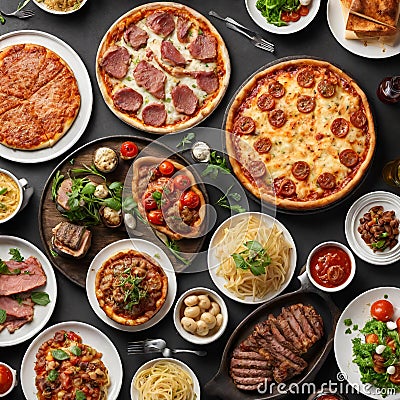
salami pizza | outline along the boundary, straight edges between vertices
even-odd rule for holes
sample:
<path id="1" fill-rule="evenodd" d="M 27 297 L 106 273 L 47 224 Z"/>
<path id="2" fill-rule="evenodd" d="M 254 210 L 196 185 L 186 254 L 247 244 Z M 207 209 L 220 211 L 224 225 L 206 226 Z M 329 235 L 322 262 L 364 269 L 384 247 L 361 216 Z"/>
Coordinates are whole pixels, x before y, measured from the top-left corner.
<path id="1" fill-rule="evenodd" d="M 136 128 L 153 133 L 162 134 L 181 131 L 193 126 L 207 117 L 217 106 L 225 93 L 230 77 L 230 64 L 228 52 L 221 36 L 206 18 L 187 6 L 171 2 L 157 2 L 139 6 L 121 17 L 109 30 L 101 42 L 97 56 L 97 80 L 106 103 L 113 112 L 123 121 Z"/>
<path id="2" fill-rule="evenodd" d="M 139 211 L 142 215 L 154 229 L 166 235 L 171 239 L 176 240 L 201 236 L 205 214 L 205 199 L 203 194 L 197 186 L 193 174 L 186 168 L 176 161 L 147 156 L 137 159 L 133 165 L 133 175 L 132 186 L 133 198 L 137 202 Z"/>
<path id="3" fill-rule="evenodd" d="M 301 210 L 320 208 L 337 201 L 350 192 L 360 181 L 371 162 L 375 146 L 375 133 L 373 119 L 366 96 L 357 84 L 341 70 L 327 62 L 310 59 L 297 59 L 276 64 L 256 73 L 237 93 L 228 112 L 226 122 L 226 140 L 230 161 L 235 174 L 248 190 L 264 201 L 284 209 Z"/>
<path id="4" fill-rule="evenodd" d="M 68 131 L 75 119 L 80 109 L 80 95 L 78 85 L 73 72 L 63 59 L 47 48 L 36 44 L 17 44 L 5 48 L 0 51 L 0 143 L 8 147 L 21 150 L 34 150 L 53 146 Z"/>

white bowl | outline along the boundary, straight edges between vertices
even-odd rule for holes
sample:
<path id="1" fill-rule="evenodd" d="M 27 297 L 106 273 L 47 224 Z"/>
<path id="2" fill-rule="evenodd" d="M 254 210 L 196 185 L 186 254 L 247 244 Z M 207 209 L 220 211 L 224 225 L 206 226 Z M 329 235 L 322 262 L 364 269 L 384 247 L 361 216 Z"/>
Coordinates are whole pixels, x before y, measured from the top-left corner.
<path id="1" fill-rule="evenodd" d="M 15 387 L 17 384 L 17 382 L 16 371 L 6 363 L 0 362 L 0 366 L 4 366 L 6 367 L 11 371 L 13 379 L 12 384 L 9 389 L 9 390 L 4 393 L 0 394 L 0 398 L 3 397 L 4 397 L 11 393 L 11 392 Z"/>
<path id="2" fill-rule="evenodd" d="M 192 343 L 202 345 L 211 343 L 218 339 L 224 332 L 227 326 L 228 320 L 228 311 L 225 303 L 221 296 L 214 291 L 210 289 L 203 287 L 197 287 L 189 290 L 183 293 L 180 297 L 176 303 L 174 310 L 173 316 L 175 327 L 179 334 L 186 340 Z M 203 294 L 208 295 L 211 301 L 215 301 L 220 306 L 221 312 L 223 319 L 221 327 L 213 334 L 209 336 L 203 336 L 205 337 L 198 336 L 189 332 L 184 329 L 180 321 L 181 319 L 181 311 L 184 306 L 184 299 L 190 295 L 194 294 L 198 295 Z"/>
<path id="3" fill-rule="evenodd" d="M 147 362 L 140 367 L 136 372 L 133 377 L 131 383 L 131 391 L 130 389 L 131 400 L 135 400 L 139 399 L 139 394 L 138 390 L 134 387 L 134 382 L 138 374 L 145 369 L 149 368 L 152 365 L 158 361 L 168 361 L 174 363 L 178 365 L 187 372 L 188 372 L 191 377 L 193 381 L 194 391 L 196 399 L 200 399 L 200 386 L 197 377 L 193 371 L 184 363 L 176 359 L 170 358 L 158 358 Z"/>
<path id="4" fill-rule="evenodd" d="M 71 14 L 81 9 L 87 1 L 88 0 L 81 0 L 79 7 L 75 9 L 68 11 L 59 11 L 48 8 L 43 2 L 40 2 L 36 0 L 33 0 L 36 5 L 43 10 L 49 13 L 57 15 L 64 15 Z"/>
<path id="5" fill-rule="evenodd" d="M 355 276 L 356 264 L 355 259 L 352 253 L 346 246 L 341 243 L 333 241 L 327 241 L 329 242 L 324 242 L 316 246 L 309 254 L 306 264 L 306 270 L 309 278 L 313 285 L 319 289 L 326 292 L 336 292 L 341 290 L 348 286 L 354 277 Z M 325 287 L 317 283 L 312 277 L 310 269 L 310 265 L 311 259 L 316 252 L 320 249 L 324 247 L 328 247 L 329 246 L 334 246 L 339 248 L 345 252 L 349 256 L 351 264 L 351 268 L 350 275 L 344 283 L 336 287 L 330 288 Z"/>

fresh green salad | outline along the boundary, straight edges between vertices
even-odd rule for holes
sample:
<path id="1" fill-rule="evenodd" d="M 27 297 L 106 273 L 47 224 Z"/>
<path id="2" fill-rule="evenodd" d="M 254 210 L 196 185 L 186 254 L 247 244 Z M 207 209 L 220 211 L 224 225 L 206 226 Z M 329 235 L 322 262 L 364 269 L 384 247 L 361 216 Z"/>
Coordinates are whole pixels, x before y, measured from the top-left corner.
<path id="1" fill-rule="evenodd" d="M 353 348 L 353 362 L 358 365 L 361 375 L 361 382 L 365 384 L 369 383 L 377 388 L 400 392 L 400 338 L 397 329 L 389 330 L 386 323 L 372 319 L 366 323 L 360 331 L 364 336 L 364 338 L 357 337 L 352 340 Z M 385 390 L 382 390 L 381 395 L 385 398 Z"/>
<path id="2" fill-rule="evenodd" d="M 301 5 L 299 0 L 257 0 L 256 7 L 266 19 L 270 23 L 279 27 L 287 25 L 287 20 L 282 20 L 282 13 L 288 13 L 297 11 Z"/>

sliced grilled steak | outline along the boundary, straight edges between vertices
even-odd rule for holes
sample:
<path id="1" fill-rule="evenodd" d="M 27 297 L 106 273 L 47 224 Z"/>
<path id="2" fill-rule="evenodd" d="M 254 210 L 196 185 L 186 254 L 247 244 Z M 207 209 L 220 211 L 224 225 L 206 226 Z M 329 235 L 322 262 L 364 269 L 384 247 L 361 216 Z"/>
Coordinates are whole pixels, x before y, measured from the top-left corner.
<path id="1" fill-rule="evenodd" d="M 162 126 L 166 121 L 167 117 L 167 113 L 164 104 L 158 103 L 152 103 L 148 105 L 142 110 L 142 117 L 145 124 L 157 127 Z"/>
<path id="2" fill-rule="evenodd" d="M 71 193 L 72 189 L 72 179 L 68 178 L 63 181 L 59 187 L 57 193 L 56 203 L 57 205 L 57 209 L 62 212 L 71 210 L 68 201 L 69 203 L 69 194 Z"/>
<path id="3" fill-rule="evenodd" d="M 179 66 L 184 67 L 187 63 L 184 57 L 183 56 L 175 46 L 169 41 L 163 41 L 161 45 L 161 56 L 163 60 L 174 66 Z"/>
<path id="4" fill-rule="evenodd" d="M 134 113 L 142 106 L 143 102 L 143 96 L 131 88 L 125 87 L 120 89 L 112 95 L 113 101 L 115 106 L 120 109 L 129 113 Z"/>
<path id="5" fill-rule="evenodd" d="M 127 49 L 123 47 L 119 46 L 115 46 L 107 50 L 100 62 L 100 66 L 111 76 L 115 78 L 120 79 L 124 78 L 127 74 L 130 60 L 130 55 Z"/>
<path id="6" fill-rule="evenodd" d="M 273 372 L 273 377 L 276 382 L 280 383 L 288 380 L 301 373 L 303 371 L 300 371 L 293 369 L 289 363 L 289 362 L 285 361 L 281 363 L 276 367 Z"/>
<path id="7" fill-rule="evenodd" d="M 290 341 L 302 354 L 305 350 L 304 347 L 301 342 L 299 338 L 296 334 L 292 329 L 287 320 L 280 315 L 276 318 L 276 320 L 279 326 L 280 330 L 286 339 L 288 341 Z"/>
<path id="8" fill-rule="evenodd" d="M 272 371 L 268 369 L 263 369 L 235 368 L 231 368 L 231 373 L 232 377 L 243 377 L 271 377 L 272 375 Z"/>
<path id="9" fill-rule="evenodd" d="M 196 73 L 196 81 L 201 90 L 205 91 L 208 95 L 214 92 L 218 89 L 219 85 L 219 81 L 218 77 L 213 70 L 208 72 L 204 71 L 201 71 Z"/>
<path id="10" fill-rule="evenodd" d="M 233 352 L 232 356 L 237 359 L 246 359 L 261 360 L 265 360 L 265 358 L 257 352 L 247 351 L 240 350 L 239 348 L 236 348 Z"/>
<path id="11" fill-rule="evenodd" d="M 82 226 L 75 225 L 67 222 L 62 222 L 57 230 L 55 234 L 55 238 L 62 243 L 70 248 L 74 250 L 78 249 L 84 233 L 86 231 L 86 227 Z"/>
<path id="12" fill-rule="evenodd" d="M 147 32 L 133 24 L 128 27 L 128 28 L 124 33 L 124 38 L 126 43 L 129 43 L 132 47 L 136 51 L 147 44 L 148 36 Z"/>
<path id="13" fill-rule="evenodd" d="M 200 60 L 204 62 L 209 62 L 215 60 L 217 56 L 217 41 L 215 37 L 210 35 L 198 35 L 194 41 L 189 45 L 189 51 L 193 58 Z"/>
<path id="14" fill-rule="evenodd" d="M 165 87 L 166 77 L 164 73 L 147 62 L 142 60 L 138 64 L 135 69 L 133 75 L 135 80 L 137 84 L 145 89 L 156 98 L 161 99 L 165 99 Z"/>
<path id="15" fill-rule="evenodd" d="M 171 94 L 173 103 L 176 110 L 181 113 L 188 115 L 193 115 L 197 108 L 198 104 L 198 98 L 192 90 L 188 86 L 183 84 L 179 84 L 172 89 Z"/>
<path id="16" fill-rule="evenodd" d="M 190 28 L 192 24 L 190 21 L 181 17 L 178 17 L 177 24 L 177 37 L 180 42 L 183 43 L 188 41 L 188 35 Z"/>
<path id="17" fill-rule="evenodd" d="M 231 361 L 231 368 L 237 368 L 258 369 L 263 369 L 267 370 L 271 368 L 271 362 L 267 360 L 264 357 L 264 360 L 240 359 L 232 358 Z"/>
<path id="18" fill-rule="evenodd" d="M 307 319 L 310 323 L 310 324 L 313 328 L 317 336 L 317 340 L 319 340 L 324 334 L 324 330 L 322 317 L 320 316 L 312 306 L 308 305 L 303 305 L 303 310 Z"/>
<path id="19" fill-rule="evenodd" d="M 168 36 L 170 34 L 174 31 L 175 27 L 175 23 L 172 15 L 166 12 L 155 12 L 147 17 L 146 25 L 155 33 L 164 37 Z"/>
<path id="20" fill-rule="evenodd" d="M 266 377 L 259 376 L 261 377 L 233 377 L 233 378 L 235 382 L 236 383 L 244 385 L 255 385 L 264 383 L 266 379 Z"/>
<path id="21" fill-rule="evenodd" d="M 303 332 L 301 327 L 292 313 L 288 308 L 283 308 L 282 311 L 282 316 L 286 319 L 293 330 L 299 338 L 303 346 L 305 352 L 311 347 L 312 343 L 308 336 Z"/>
<path id="22" fill-rule="evenodd" d="M 304 313 L 302 304 L 291 305 L 290 309 L 292 313 L 301 327 L 302 331 L 309 337 L 313 345 L 318 339 L 317 336 L 314 331 L 312 327 L 308 321 Z"/>
<path id="23" fill-rule="evenodd" d="M 246 385 L 236 384 L 236 386 L 239 390 L 246 391 L 254 391 L 259 389 L 260 388 L 260 384 L 252 385 Z"/>

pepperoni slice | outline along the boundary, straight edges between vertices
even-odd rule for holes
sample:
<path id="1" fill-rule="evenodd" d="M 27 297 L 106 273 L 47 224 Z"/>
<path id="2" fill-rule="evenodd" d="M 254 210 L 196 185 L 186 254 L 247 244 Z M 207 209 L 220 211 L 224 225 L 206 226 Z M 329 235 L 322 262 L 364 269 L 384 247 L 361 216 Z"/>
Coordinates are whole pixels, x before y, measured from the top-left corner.
<path id="1" fill-rule="evenodd" d="M 344 149 L 339 155 L 339 159 L 341 163 L 345 166 L 349 168 L 353 168 L 354 167 L 358 164 L 359 158 L 358 154 L 353 150 L 351 149 Z"/>
<path id="2" fill-rule="evenodd" d="M 343 118 L 336 118 L 332 123 L 330 128 L 332 133 L 336 136 L 340 138 L 344 137 L 348 134 L 349 130 L 349 123 Z"/>
<path id="3" fill-rule="evenodd" d="M 335 93 L 335 86 L 327 80 L 324 80 L 320 81 L 317 87 L 318 90 L 322 97 L 328 98 L 332 97 Z"/>
<path id="4" fill-rule="evenodd" d="M 256 151 L 261 154 L 264 154 L 269 152 L 272 146 L 272 143 L 270 139 L 268 138 L 259 138 L 254 144 L 253 146 Z"/>
<path id="5" fill-rule="evenodd" d="M 254 133 L 256 126 L 254 120 L 250 117 L 246 116 L 242 116 L 235 122 L 234 129 L 235 133 L 242 135 L 250 134 Z"/>
<path id="6" fill-rule="evenodd" d="M 268 90 L 269 94 L 275 98 L 279 98 L 283 97 L 285 93 L 285 89 L 283 85 L 280 83 L 276 81 L 272 81 L 268 86 Z"/>
<path id="7" fill-rule="evenodd" d="M 326 190 L 330 190 L 336 187 L 336 179 L 334 175 L 328 172 L 327 172 L 320 174 L 317 180 L 318 183 L 322 189 Z"/>
<path id="8" fill-rule="evenodd" d="M 362 128 L 366 125 L 367 121 L 367 118 L 365 114 L 362 110 L 360 110 L 353 112 L 350 116 L 350 120 L 353 125 L 357 128 Z"/>
<path id="9" fill-rule="evenodd" d="M 257 102 L 257 106 L 263 111 L 271 111 L 275 106 L 275 101 L 273 97 L 271 95 L 267 94 L 263 94 L 258 98 Z"/>
<path id="10" fill-rule="evenodd" d="M 315 80 L 313 71 L 309 68 L 305 68 L 301 70 L 300 70 L 298 74 L 297 75 L 297 81 L 299 85 L 300 86 L 304 88 L 310 88 L 314 86 L 315 84 Z"/>
<path id="11" fill-rule="evenodd" d="M 297 104 L 297 108 L 300 112 L 305 113 L 309 113 L 315 109 L 316 103 L 314 98 L 310 96 L 305 95 L 301 95 L 298 97 Z"/>
<path id="12" fill-rule="evenodd" d="M 283 110 L 277 109 L 275 109 L 269 113 L 268 118 L 271 125 L 276 128 L 280 128 L 281 127 L 285 124 L 286 120 L 286 116 Z"/>
<path id="13" fill-rule="evenodd" d="M 299 180 L 303 181 L 307 179 L 310 173 L 310 167 L 308 163 L 304 161 L 298 161 L 293 164 L 291 171 L 294 177 Z"/>
<path id="14" fill-rule="evenodd" d="M 253 178 L 259 178 L 265 175 L 266 173 L 266 168 L 263 162 L 261 161 L 251 161 L 249 164 L 248 170 Z"/>
<path id="15" fill-rule="evenodd" d="M 288 197 L 289 197 L 293 196 L 296 192 L 296 186 L 294 182 L 290 179 L 283 179 L 277 191 L 277 194 L 281 196 Z"/>

